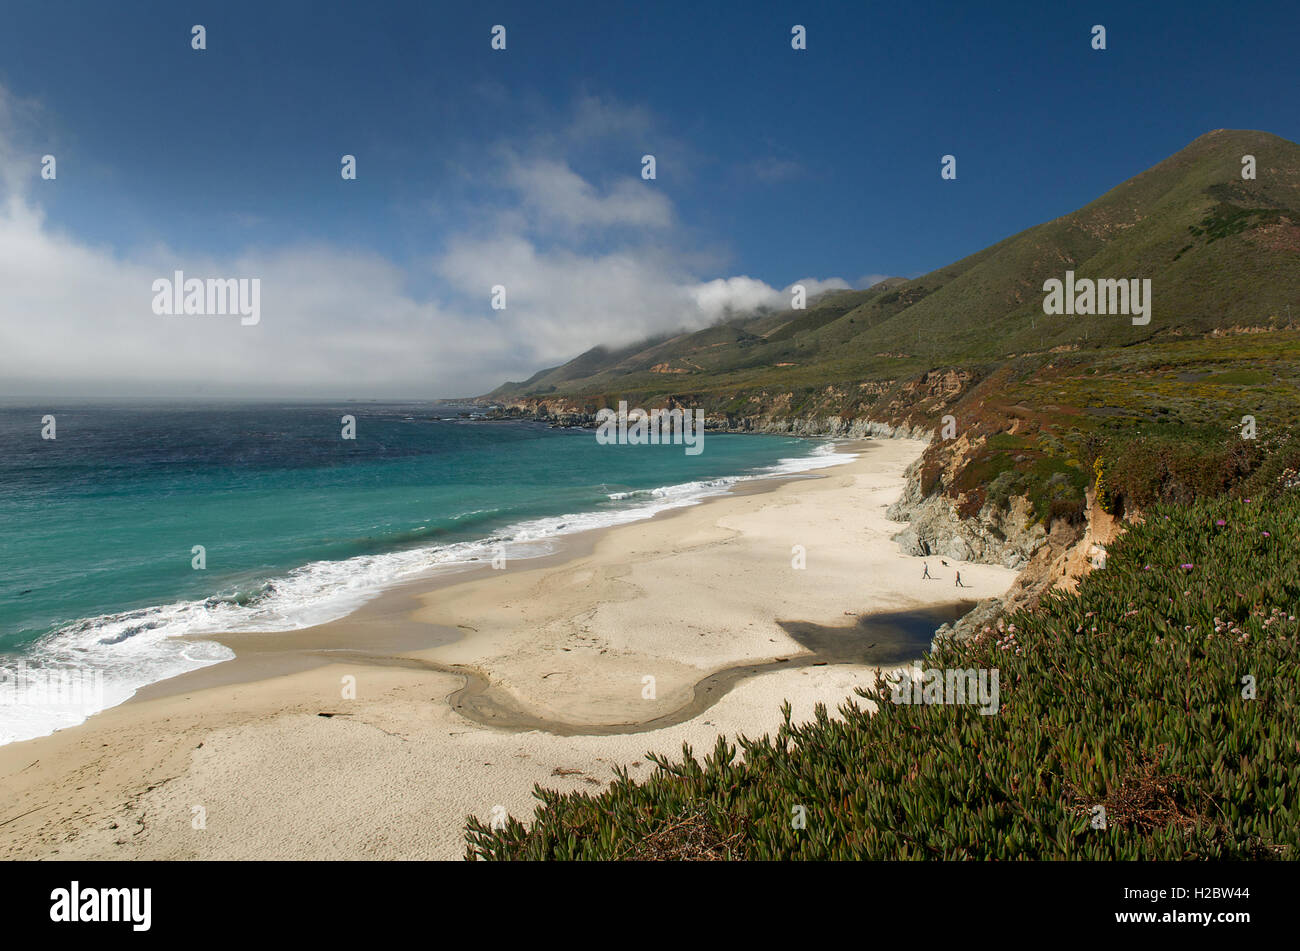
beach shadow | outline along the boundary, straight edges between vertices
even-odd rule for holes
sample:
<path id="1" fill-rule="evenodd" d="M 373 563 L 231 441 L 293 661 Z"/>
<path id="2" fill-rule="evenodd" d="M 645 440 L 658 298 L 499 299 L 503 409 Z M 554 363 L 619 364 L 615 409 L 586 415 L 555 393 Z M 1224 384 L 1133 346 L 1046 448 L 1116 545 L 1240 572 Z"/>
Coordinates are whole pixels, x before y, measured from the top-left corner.
<path id="1" fill-rule="evenodd" d="M 859 616 L 852 626 L 830 626 L 798 621 L 778 621 L 779 626 L 802 646 L 816 656 L 815 661 L 833 664 L 867 664 L 875 666 L 897 665 L 919 658 L 929 648 L 935 631 L 944 624 L 954 622 L 974 608 L 977 602 L 969 599 L 920 609 Z"/>
<path id="2" fill-rule="evenodd" d="M 929 648 L 936 628 L 958 619 L 976 606 L 972 599 L 942 605 L 856 617 L 855 624 L 833 626 L 781 620 L 777 623 L 809 653 L 757 663 L 733 666 L 708 674 L 695 684 L 692 699 L 677 710 L 650 720 L 609 724 L 575 724 L 534 715 L 516 705 L 511 698 L 493 690 L 486 676 L 475 668 L 449 667 L 427 661 L 412 661 L 408 658 L 390 660 L 465 675 L 467 684 L 448 698 L 453 710 L 484 726 L 519 731 L 536 730 L 557 735 L 620 735 L 652 731 L 691 720 L 712 706 L 736 685 L 747 678 L 782 669 L 845 664 L 886 667 L 900 665 L 919 659 Z"/>

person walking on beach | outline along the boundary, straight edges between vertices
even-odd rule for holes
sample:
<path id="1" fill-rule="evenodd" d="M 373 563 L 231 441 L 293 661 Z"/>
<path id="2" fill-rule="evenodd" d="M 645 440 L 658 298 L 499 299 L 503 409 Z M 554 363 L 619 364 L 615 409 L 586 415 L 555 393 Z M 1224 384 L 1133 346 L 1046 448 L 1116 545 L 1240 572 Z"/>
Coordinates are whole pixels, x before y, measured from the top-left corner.
<path id="1" fill-rule="evenodd" d="M 961 587 L 965 587 L 961 580 L 959 571 L 956 572 L 955 586 Z"/>
<path id="2" fill-rule="evenodd" d="M 932 576 L 929 574 L 928 567 L 928 563 L 923 563 L 924 567 L 923 575 L 923 579 L 931 579 Z"/>

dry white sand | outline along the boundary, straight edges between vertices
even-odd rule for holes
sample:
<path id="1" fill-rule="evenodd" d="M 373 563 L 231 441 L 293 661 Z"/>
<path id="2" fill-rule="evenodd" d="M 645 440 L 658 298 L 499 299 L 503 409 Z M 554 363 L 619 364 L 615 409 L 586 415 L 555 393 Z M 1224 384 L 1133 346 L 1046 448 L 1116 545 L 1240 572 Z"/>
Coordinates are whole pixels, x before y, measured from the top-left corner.
<path id="1" fill-rule="evenodd" d="M 921 559 L 903 556 L 889 538 L 900 528 L 883 514 L 902 491 L 904 469 L 925 447 L 916 440 L 885 440 L 867 444 L 860 458 L 812 478 L 784 481 L 769 491 L 717 498 L 679 513 L 605 531 L 575 557 L 518 563 L 421 594 L 422 607 L 391 622 L 418 633 L 435 625 L 458 629 L 465 636 L 441 646 L 327 663 L 274 676 L 273 654 L 289 663 L 314 646 L 334 648 L 354 630 L 341 622 L 266 643 L 260 665 L 245 659 L 170 683 L 177 692 L 156 691 L 51 736 L 0 748 L 0 855 L 11 858 L 166 859 L 460 858 L 466 815 L 490 819 L 496 806 L 522 819 L 532 815 L 534 783 L 564 790 L 602 788 L 620 763 L 645 776 L 647 749 L 675 756 L 684 741 L 707 753 L 719 733 L 758 735 L 776 730 L 782 700 L 790 700 L 796 719 L 807 719 L 819 701 L 833 709 L 874 678 L 875 666 L 851 664 L 783 668 L 749 677 L 690 719 L 657 729 L 600 735 L 682 711 L 703 676 L 730 666 L 810 655 L 778 622 L 802 622 L 854 632 L 856 617 L 1003 594 L 1015 572 L 996 566 L 928 563 L 937 581 L 921 580 Z M 466 685 L 465 677 L 428 666 L 466 665 L 489 683 L 486 695 L 506 717 L 536 718 L 575 735 L 485 727 L 453 710 L 447 699 Z M 794 546 L 803 546 L 807 568 L 792 568 Z M 344 684 L 354 678 L 356 698 L 344 699 Z M 955 567 L 969 588 L 952 587 Z"/>

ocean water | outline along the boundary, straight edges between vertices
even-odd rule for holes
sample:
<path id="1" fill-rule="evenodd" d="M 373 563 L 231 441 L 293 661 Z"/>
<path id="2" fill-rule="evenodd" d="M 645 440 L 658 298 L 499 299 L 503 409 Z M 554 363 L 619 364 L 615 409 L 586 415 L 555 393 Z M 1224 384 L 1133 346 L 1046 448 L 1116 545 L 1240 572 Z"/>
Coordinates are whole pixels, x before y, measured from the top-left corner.
<path id="1" fill-rule="evenodd" d="M 561 535 L 644 518 L 721 493 L 740 480 L 823 467 L 844 460 L 825 442 L 770 436 L 708 434 L 697 457 L 678 446 L 601 446 L 591 430 L 556 430 L 532 422 L 496 422 L 459 418 L 457 408 L 430 404 L 146 404 L 20 405 L 0 406 L 0 744 L 45 734 L 121 701 L 146 684 L 230 658 L 229 650 L 212 641 L 178 639 L 176 635 L 297 629 L 344 616 L 383 588 L 430 571 L 462 570 L 502 552 L 510 560 L 549 553 Z M 61 703 L 16 688 L 45 672 L 72 670 L 97 687 L 93 701 L 86 690 Z M 356 440 L 341 439 L 341 416 L 356 416 Z M 56 439 L 40 437 L 45 414 L 56 416 Z M 196 570 L 194 546 L 203 546 L 206 566 Z"/>

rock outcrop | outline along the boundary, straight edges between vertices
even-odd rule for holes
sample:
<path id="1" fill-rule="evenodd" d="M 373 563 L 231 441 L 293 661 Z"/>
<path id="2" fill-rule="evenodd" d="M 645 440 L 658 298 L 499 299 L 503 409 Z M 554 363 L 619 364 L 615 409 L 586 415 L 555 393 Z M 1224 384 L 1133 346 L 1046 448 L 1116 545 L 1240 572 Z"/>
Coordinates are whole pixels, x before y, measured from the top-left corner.
<path id="1" fill-rule="evenodd" d="M 1094 570 L 1105 570 L 1107 548 L 1125 531 L 1123 520 L 1105 512 L 1090 489 L 1087 494 L 1087 524 L 1082 528 L 1058 519 L 1045 534 L 1042 543 L 1021 570 L 1016 581 L 1004 597 L 988 599 L 953 624 L 945 625 L 936 631 L 935 642 L 948 638 L 964 639 L 973 636 L 987 625 L 992 625 L 1001 615 L 1033 606 L 1047 590 L 1075 591 L 1083 577 Z M 1141 521 L 1140 513 L 1131 513 L 1130 520 Z"/>
<path id="2" fill-rule="evenodd" d="M 705 414 L 705 432 L 776 434 L 810 437 L 826 436 L 846 438 L 903 438 L 930 439 L 934 430 L 904 422 L 896 424 L 863 418 L 845 418 L 837 416 L 737 416 L 722 414 Z M 542 401 L 527 401 L 492 407 L 486 412 L 486 418 L 528 420 L 546 423 L 554 427 L 596 428 L 597 422 L 596 413 L 573 401 L 559 399 Z M 683 408 L 669 401 L 666 408 Z"/>
<path id="3" fill-rule="evenodd" d="M 902 524 L 894 539 L 906 554 L 1001 565 L 1021 572 L 1006 596 L 984 600 L 963 618 L 936 631 L 935 640 L 970 637 L 1006 613 L 1033 605 L 1045 590 L 1058 586 L 1072 590 L 1085 573 L 1104 567 L 1106 549 L 1123 529 L 1121 523 L 1103 511 L 1089 491 L 1086 525 L 1057 518 L 1046 527 L 1036 519 L 1029 499 L 1014 495 L 1003 506 L 986 501 L 974 515 L 962 516 L 958 500 L 934 486 L 953 483 L 952 477 L 983 444 L 982 437 L 972 442 L 964 435 L 945 447 L 939 479 L 923 480 L 924 458 L 909 467 L 904 493 L 887 511 L 888 517 Z M 789 394 L 762 394 L 751 399 L 753 413 L 708 412 L 705 419 L 705 431 L 855 438 L 934 438 L 935 415 L 960 396 L 974 378 L 962 371 L 932 372 L 892 388 L 882 387 L 871 416 L 791 412 Z M 570 397 L 531 397 L 491 406 L 489 419 L 531 419 L 559 427 L 595 428 L 597 405 Z M 831 404 L 844 395 L 828 387 L 826 397 Z M 665 408 L 687 408 L 684 404 L 669 398 Z"/>
<path id="4" fill-rule="evenodd" d="M 851 438 L 901 438 L 930 439 L 934 431 L 905 423 L 896 425 L 862 418 L 846 419 L 835 416 L 822 417 L 754 417 L 729 418 L 717 428 L 730 432 L 784 434 L 800 436 L 829 436 Z M 709 417 L 706 421 L 706 430 L 714 420 Z"/>
<path id="5" fill-rule="evenodd" d="M 921 491 L 919 460 L 909 469 L 907 487 L 902 497 L 886 511 L 891 520 L 908 523 L 906 527 L 893 538 L 909 555 L 950 557 L 956 560 L 996 564 L 1011 568 L 1022 568 L 1046 541 L 1047 533 L 1034 519 L 1028 499 L 1013 497 L 1007 510 L 986 503 L 975 517 L 962 519 L 953 500 L 938 493 L 923 498 Z"/>

